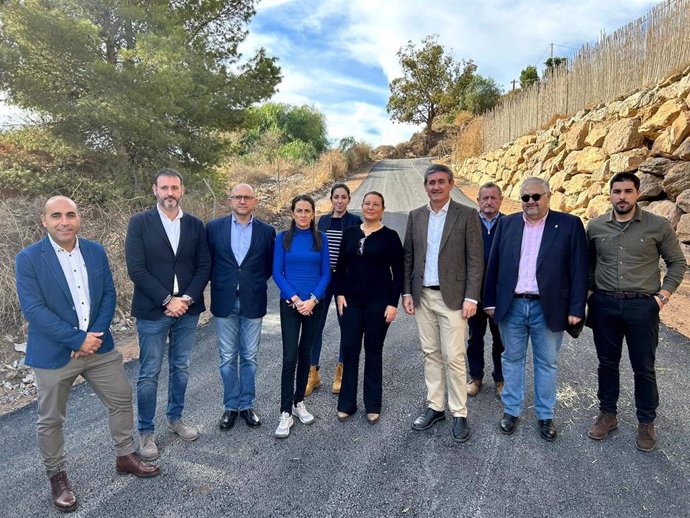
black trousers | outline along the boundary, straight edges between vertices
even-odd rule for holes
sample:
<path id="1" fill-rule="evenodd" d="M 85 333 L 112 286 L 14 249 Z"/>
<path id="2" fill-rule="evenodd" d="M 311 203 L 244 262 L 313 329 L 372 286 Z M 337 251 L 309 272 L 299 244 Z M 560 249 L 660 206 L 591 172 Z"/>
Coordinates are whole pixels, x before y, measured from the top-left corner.
<path id="1" fill-rule="evenodd" d="M 328 309 L 322 304 L 316 305 L 311 316 L 305 316 L 281 299 L 280 304 L 281 330 L 283 349 L 283 358 L 281 380 L 281 412 L 291 413 L 293 405 L 303 401 L 308 378 L 311 349 L 319 327 L 319 323 L 323 312 Z"/>
<path id="2" fill-rule="evenodd" d="M 476 315 L 468 320 L 469 329 L 469 333 L 467 353 L 469 372 L 470 378 L 483 380 L 485 363 L 484 356 L 484 338 L 488 324 L 492 337 L 492 351 L 493 369 L 492 376 L 495 382 L 504 382 L 503 377 L 501 359 L 501 355 L 504 350 L 504 347 L 500 335 L 499 329 L 493 318 L 488 317 L 482 308 L 478 308 Z"/>
<path id="3" fill-rule="evenodd" d="M 357 394 L 359 367 L 359 360 L 363 342 L 365 353 L 364 375 L 363 386 L 363 397 L 366 413 L 380 413 L 382 402 L 382 354 L 383 346 L 389 325 L 385 320 L 384 313 L 387 305 L 386 301 L 377 301 L 362 303 L 348 301 L 348 305 L 344 310 L 341 320 L 341 327 L 343 351 L 343 375 L 341 389 L 338 400 L 338 411 L 353 415 L 357 410 Z"/>
<path id="4" fill-rule="evenodd" d="M 638 422 L 643 423 L 650 423 L 654 421 L 659 400 L 655 372 L 655 354 L 658 343 L 659 315 L 659 307 L 654 297 L 649 297 L 630 299 L 617 299 L 608 295 L 593 293 L 589 300 L 588 324 L 592 327 L 599 363 L 598 372 L 598 396 L 601 411 L 616 414 L 620 388 L 620 378 L 619 367 L 624 337 L 627 344 L 630 361 L 634 374 L 634 391 Z"/>

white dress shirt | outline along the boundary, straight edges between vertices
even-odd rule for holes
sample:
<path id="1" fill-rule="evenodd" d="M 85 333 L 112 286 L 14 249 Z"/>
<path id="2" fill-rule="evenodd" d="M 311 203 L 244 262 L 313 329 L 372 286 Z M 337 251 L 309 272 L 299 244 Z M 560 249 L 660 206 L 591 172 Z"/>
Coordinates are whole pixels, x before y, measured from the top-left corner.
<path id="1" fill-rule="evenodd" d="M 180 237 L 180 231 L 181 225 L 180 221 L 183 216 L 183 212 L 181 208 L 178 208 L 178 214 L 173 220 L 169 219 L 161 209 L 159 205 L 156 205 L 160 217 L 167 236 L 174 253 L 177 254 Z M 175 274 L 174 279 L 174 283 L 173 294 L 178 295 L 179 289 L 177 276 Z"/>
<path id="2" fill-rule="evenodd" d="M 70 253 L 61 247 L 49 236 L 50 242 L 54 249 L 68 285 L 79 323 L 79 329 L 85 332 L 88 330 L 90 317 L 90 301 L 88 277 L 86 266 L 80 250 L 78 237 L 74 248 Z"/>
<path id="3" fill-rule="evenodd" d="M 438 261 L 443 230 L 450 202 L 450 198 L 448 201 L 437 213 L 433 211 L 430 204 L 426 204 L 429 211 L 429 216 L 427 234 L 427 243 L 426 258 L 423 281 L 424 286 L 439 286 Z"/>

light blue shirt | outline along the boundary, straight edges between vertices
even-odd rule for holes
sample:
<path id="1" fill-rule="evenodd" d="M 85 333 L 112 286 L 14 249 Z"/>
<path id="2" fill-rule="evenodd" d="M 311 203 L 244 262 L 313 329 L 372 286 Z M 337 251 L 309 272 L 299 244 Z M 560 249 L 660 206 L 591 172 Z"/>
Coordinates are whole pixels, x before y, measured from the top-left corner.
<path id="1" fill-rule="evenodd" d="M 252 237 L 253 217 L 251 217 L 249 222 L 245 224 L 239 222 L 233 213 L 231 217 L 232 222 L 231 239 L 231 248 L 238 265 L 241 265 L 250 247 Z"/>
<path id="2" fill-rule="evenodd" d="M 78 237 L 74 249 L 70 252 L 68 252 L 60 246 L 49 236 L 50 242 L 54 249 L 61 267 L 66 279 L 78 318 L 80 330 L 85 332 L 88 330 L 90 315 L 90 301 L 88 277 L 86 266 L 80 250 Z"/>

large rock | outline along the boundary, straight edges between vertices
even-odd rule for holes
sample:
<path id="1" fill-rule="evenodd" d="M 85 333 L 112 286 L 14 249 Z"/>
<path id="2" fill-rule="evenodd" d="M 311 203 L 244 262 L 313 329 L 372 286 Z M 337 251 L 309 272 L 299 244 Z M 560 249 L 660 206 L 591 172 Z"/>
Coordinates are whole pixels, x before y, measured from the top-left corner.
<path id="1" fill-rule="evenodd" d="M 676 162 L 668 171 L 667 175 L 663 178 L 663 187 L 669 198 L 673 200 L 685 190 L 690 188 L 690 162 Z"/>
<path id="2" fill-rule="evenodd" d="M 601 167 L 608 158 L 608 155 L 600 148 L 590 146 L 578 151 L 572 151 L 566 158 L 563 165 L 564 170 L 573 172 L 586 173 L 591 173 Z"/>
<path id="3" fill-rule="evenodd" d="M 609 131 L 608 125 L 603 124 L 596 124 L 591 127 L 585 139 L 585 145 L 588 146 L 601 147 Z"/>
<path id="4" fill-rule="evenodd" d="M 563 211 L 566 209 L 566 196 L 561 192 L 556 191 L 552 190 L 550 201 L 550 208 L 554 210 Z"/>
<path id="5" fill-rule="evenodd" d="M 603 183 L 598 181 L 594 181 L 587 190 L 588 195 L 590 200 L 598 196 L 603 195 L 608 195 L 608 190 L 607 185 Z"/>
<path id="6" fill-rule="evenodd" d="M 585 216 L 588 220 L 596 217 L 607 212 L 611 209 L 611 205 L 608 196 L 604 195 L 600 195 L 591 199 L 589 203 L 585 212 Z"/>
<path id="7" fill-rule="evenodd" d="M 611 155 L 609 165 L 611 173 L 634 171 L 644 162 L 648 154 L 648 149 L 644 148 L 638 148 L 622 152 Z"/>
<path id="8" fill-rule="evenodd" d="M 679 146 L 690 134 L 690 111 L 683 111 L 675 120 L 671 126 L 670 136 L 673 147 Z"/>
<path id="9" fill-rule="evenodd" d="M 687 103 L 682 99 L 671 99 L 663 103 L 657 110 L 654 115 L 640 125 L 639 132 L 643 136 L 651 138 L 656 138 L 661 132 L 672 124 L 682 111 L 687 110 Z"/>
<path id="10" fill-rule="evenodd" d="M 686 244 L 690 243 L 690 214 L 683 214 L 680 218 L 677 224 L 676 229 L 676 233 L 678 238 L 681 242 Z"/>
<path id="11" fill-rule="evenodd" d="M 551 177 L 550 182 L 550 187 L 552 192 L 557 191 L 563 191 L 565 188 L 565 184 L 573 175 L 572 173 L 565 171 L 559 171 Z"/>
<path id="12" fill-rule="evenodd" d="M 655 140 L 650 151 L 650 155 L 658 157 L 660 156 L 669 158 L 673 156 L 674 146 L 671 132 L 672 130 L 670 126 L 660 133 Z"/>
<path id="13" fill-rule="evenodd" d="M 652 174 L 659 176 L 665 176 L 672 166 L 676 164 L 676 162 L 665 158 L 655 157 L 646 159 L 639 167 L 638 170 L 641 172 Z"/>
<path id="14" fill-rule="evenodd" d="M 586 174 L 578 174 L 573 176 L 570 180 L 564 183 L 564 192 L 569 195 L 573 195 L 578 196 L 582 193 L 587 191 L 592 182 L 590 175 Z M 581 206 L 587 206 L 585 205 L 578 205 Z M 570 208 L 576 208 L 575 206 Z"/>
<path id="15" fill-rule="evenodd" d="M 638 175 L 640 179 L 640 200 L 645 200 L 656 199 L 662 194 L 663 190 L 662 181 L 663 183 L 662 177 L 646 173 L 639 173 Z"/>
<path id="16" fill-rule="evenodd" d="M 603 149 L 609 154 L 613 154 L 629 150 L 630 149 L 641 147 L 643 143 L 643 138 L 639 133 L 640 121 L 636 118 L 618 120 L 610 126 L 602 145 Z"/>
<path id="17" fill-rule="evenodd" d="M 608 182 L 611 175 L 609 165 L 611 160 L 606 160 L 602 166 L 592 173 L 592 180 L 599 182 Z"/>
<path id="18" fill-rule="evenodd" d="M 685 190 L 676 197 L 676 206 L 686 213 L 690 213 L 690 189 Z"/>
<path id="19" fill-rule="evenodd" d="M 649 204 L 645 209 L 653 213 L 666 218 L 670 222 L 671 226 L 675 229 L 681 217 L 682 213 L 676 206 L 676 204 L 669 200 L 664 200 L 660 201 L 656 201 Z"/>
<path id="20" fill-rule="evenodd" d="M 585 121 L 579 121 L 572 126 L 565 136 L 565 140 L 566 149 L 570 151 L 583 149 L 585 146 L 585 140 L 589 131 L 590 123 Z"/>
<path id="21" fill-rule="evenodd" d="M 674 152 L 673 157 L 681 160 L 690 161 L 690 136 L 682 142 Z"/>

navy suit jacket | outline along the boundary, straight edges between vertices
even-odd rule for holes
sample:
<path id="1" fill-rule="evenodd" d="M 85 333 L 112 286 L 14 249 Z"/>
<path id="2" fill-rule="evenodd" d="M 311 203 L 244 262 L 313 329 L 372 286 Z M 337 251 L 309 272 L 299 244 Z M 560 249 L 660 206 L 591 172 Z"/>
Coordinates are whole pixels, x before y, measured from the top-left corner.
<path id="1" fill-rule="evenodd" d="M 544 315 L 547 325 L 552 332 L 560 332 L 566 329 L 568 315 L 584 318 L 588 278 L 588 259 L 584 226 L 579 218 L 565 213 L 550 210 L 547 216 L 537 260 L 537 282 Z M 495 320 L 498 324 L 506 314 L 512 301 L 517 283 L 522 240 L 524 226 L 523 213 L 519 212 L 504 217 L 499 221 L 490 254 L 485 278 L 484 307 L 495 307 Z"/>
<path id="2" fill-rule="evenodd" d="M 178 280 L 178 296 L 189 295 L 194 301 L 185 314 L 198 315 L 205 310 L 203 293 L 210 274 L 210 261 L 203 222 L 185 211 L 180 221 L 181 227 L 177 253 L 174 253 L 160 218 L 161 217 L 155 205 L 152 209 L 132 216 L 129 222 L 125 246 L 125 252 L 128 274 L 134 285 L 131 315 L 146 320 L 157 320 L 164 317 L 165 308 L 161 305 L 167 296 L 173 294 L 175 274 Z"/>
<path id="3" fill-rule="evenodd" d="M 255 218 L 252 222 L 252 234 L 250 246 L 241 264 L 237 262 L 231 246 L 232 216 L 225 216 L 209 222 L 206 229 L 207 239 L 212 264 L 211 275 L 211 311 L 214 316 L 224 318 L 228 316 L 234 308 L 238 289 L 240 298 L 240 313 L 247 318 L 261 318 L 267 313 L 267 281 L 271 276 L 276 232 L 274 228 Z"/>
<path id="4" fill-rule="evenodd" d="M 16 257 L 16 284 L 19 301 L 24 315 L 29 324 L 26 358 L 26 364 L 35 368 L 54 369 L 62 367 L 70 361 L 70 354 L 80 348 L 86 338 L 86 332 L 79 329 L 78 317 L 68 284 L 52 244 L 47 236 L 41 240 L 22 250 Z M 79 238 L 80 251 L 85 263 L 88 277 L 90 305 L 88 332 L 103 332 L 102 343 L 96 354 L 101 354 L 112 351 L 114 344 L 110 329 L 116 303 L 116 293 L 106 252 L 100 244 L 83 238 Z"/>

